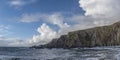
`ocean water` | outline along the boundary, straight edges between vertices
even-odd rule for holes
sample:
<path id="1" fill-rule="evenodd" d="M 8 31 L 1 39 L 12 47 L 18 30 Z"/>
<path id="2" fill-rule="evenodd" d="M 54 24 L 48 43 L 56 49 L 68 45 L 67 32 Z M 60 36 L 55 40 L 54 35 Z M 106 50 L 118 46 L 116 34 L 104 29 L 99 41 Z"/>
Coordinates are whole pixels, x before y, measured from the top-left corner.
<path id="1" fill-rule="evenodd" d="M 1 47 L 0 50 L 0 60 L 120 60 L 120 50 L 119 46 L 115 47 L 103 47 L 87 48 L 82 48 L 66 49 L 42 49 L 26 48 L 22 48 L 18 47 L 20 48 L 10 47 Z"/>

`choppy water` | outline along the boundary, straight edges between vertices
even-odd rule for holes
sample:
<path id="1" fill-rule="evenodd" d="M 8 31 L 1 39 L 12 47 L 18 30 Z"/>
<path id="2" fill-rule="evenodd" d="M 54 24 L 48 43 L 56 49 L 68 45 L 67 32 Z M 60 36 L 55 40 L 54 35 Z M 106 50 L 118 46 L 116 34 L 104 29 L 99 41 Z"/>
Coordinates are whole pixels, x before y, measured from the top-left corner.
<path id="1" fill-rule="evenodd" d="M 0 60 L 120 60 L 120 48 L 118 47 L 103 47 L 99 48 L 101 47 L 97 48 L 99 47 L 93 48 L 83 48 L 85 49 L 81 48 L 67 49 L 38 49 L 22 48 L 12 48 L 8 47 L 10 48 L 6 47 L 8 48 L 0 48 Z"/>

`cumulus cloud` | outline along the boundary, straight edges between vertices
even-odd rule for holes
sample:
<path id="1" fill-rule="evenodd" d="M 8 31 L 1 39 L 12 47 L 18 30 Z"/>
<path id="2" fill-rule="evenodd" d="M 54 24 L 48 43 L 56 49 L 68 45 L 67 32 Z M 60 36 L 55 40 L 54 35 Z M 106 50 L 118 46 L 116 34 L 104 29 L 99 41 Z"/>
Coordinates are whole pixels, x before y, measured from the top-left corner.
<path id="1" fill-rule="evenodd" d="M 51 40 L 57 36 L 56 33 L 56 31 L 50 28 L 47 24 L 43 23 L 37 30 L 39 33 L 39 35 L 34 35 L 33 38 L 30 42 L 36 43 L 45 44 L 46 42 L 50 42 Z"/>
<path id="2" fill-rule="evenodd" d="M 119 10 L 120 12 L 120 6 L 119 8 L 120 4 L 120 0 L 80 0 L 79 2 L 80 6 L 85 12 L 85 16 L 89 16 L 89 15 L 93 17 L 99 17 L 97 16 L 108 17 L 112 17 L 120 14 Z"/>
<path id="3" fill-rule="evenodd" d="M 29 43 L 32 44 L 39 43 L 40 44 L 44 44 L 49 42 L 54 38 L 56 38 L 63 34 L 67 33 L 68 28 L 67 30 L 67 28 L 71 26 L 69 25 L 65 22 L 64 23 L 65 18 L 61 15 L 63 14 L 57 13 L 54 13 L 50 14 L 42 14 L 28 15 L 27 16 L 28 19 L 26 19 L 25 15 L 22 19 L 22 22 L 26 23 L 35 22 L 42 20 L 44 20 L 44 22 L 47 22 L 45 23 L 44 23 L 39 27 L 38 27 L 37 31 L 39 34 L 38 35 L 34 35 L 32 39 L 29 40 Z M 55 25 L 60 29 L 58 31 L 54 30 L 53 27 L 48 26 L 47 23 L 48 23 L 54 25 Z M 34 16 L 36 17 L 31 20 L 32 16 L 33 18 Z"/>
<path id="4" fill-rule="evenodd" d="M 98 26 L 106 25 L 111 24 L 120 20 L 120 14 L 119 16 L 120 12 L 119 13 L 120 9 L 120 6 L 119 8 L 120 2 L 120 0 L 88 0 L 90 1 L 86 0 L 79 0 L 79 2 L 80 6 L 79 4 L 80 8 L 81 8 L 85 11 L 84 15 L 86 15 L 84 17 L 86 18 L 91 17 L 92 19 L 94 24 Z M 87 21 L 92 20 L 90 19 L 88 19 Z"/>

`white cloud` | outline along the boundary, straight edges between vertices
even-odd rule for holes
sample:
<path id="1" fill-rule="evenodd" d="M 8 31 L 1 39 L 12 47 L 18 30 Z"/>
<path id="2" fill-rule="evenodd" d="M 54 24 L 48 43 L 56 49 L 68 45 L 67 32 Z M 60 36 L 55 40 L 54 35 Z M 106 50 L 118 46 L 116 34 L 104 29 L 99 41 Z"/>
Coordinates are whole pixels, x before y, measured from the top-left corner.
<path id="1" fill-rule="evenodd" d="M 11 31 L 12 27 L 13 26 L 7 25 L 0 25 L 0 46 L 4 46 L 2 47 L 6 46 L 10 47 L 11 45 L 11 47 L 22 46 L 32 46 L 28 44 L 30 43 L 26 43 L 28 42 L 20 39 L 20 38 L 15 37 L 11 37 L 9 36 L 14 33 Z"/>
<path id="2" fill-rule="evenodd" d="M 18 7 L 24 6 L 24 5 L 36 2 L 36 0 L 9 0 L 8 3 L 9 5 L 17 8 Z"/>
<path id="3" fill-rule="evenodd" d="M 39 43 L 44 44 L 51 41 L 51 40 L 57 36 L 56 33 L 56 31 L 55 31 L 49 27 L 49 26 L 44 23 L 36 30 L 39 32 L 39 35 L 34 35 L 32 40 L 30 40 L 30 42 L 35 43 Z"/>
<path id="4" fill-rule="evenodd" d="M 38 14 L 23 14 L 19 20 L 21 22 L 28 23 L 37 22 L 41 20 L 42 21 L 50 23 L 56 25 L 61 28 L 68 27 L 70 26 L 66 23 L 64 23 L 65 18 L 63 17 L 61 13 L 57 13 L 47 14 L 42 14 L 36 13 Z"/>
<path id="5" fill-rule="evenodd" d="M 91 17 L 94 25 L 95 23 L 95 26 L 99 26 L 111 24 L 115 22 L 120 21 L 120 14 L 119 16 L 120 12 L 119 13 L 120 9 L 120 0 L 79 0 L 80 7 L 85 11 L 85 15 L 84 13 L 85 16 L 82 18 L 89 18 L 90 16 L 90 19 L 89 19 L 86 20 L 89 22 L 89 20 L 91 21 Z"/>
<path id="6" fill-rule="evenodd" d="M 20 0 L 13 0 L 9 3 L 13 6 L 21 6 L 25 4 L 26 3 Z"/>
<path id="7" fill-rule="evenodd" d="M 17 46 L 15 45 L 11 45 L 17 43 L 19 41 L 20 42 L 20 40 L 17 39 L 19 38 L 15 38 L 5 37 L 0 37 L 0 46 Z"/>
<path id="8" fill-rule="evenodd" d="M 27 44 L 21 44 L 19 43 L 23 43 L 21 39 L 20 41 L 20 38 L 16 38 L 12 37 L 14 38 L 8 37 L 11 33 L 12 35 L 12 33 L 11 29 L 10 31 L 11 27 L 10 25 L 0 25 L 0 46 L 19 46 L 24 45 L 25 46 Z"/>
<path id="9" fill-rule="evenodd" d="M 23 15 L 22 19 L 20 19 L 20 21 L 26 23 L 37 22 L 41 20 L 45 20 L 43 21 L 57 26 L 60 28 L 59 31 L 56 31 L 51 28 L 45 23 L 43 23 L 39 28 L 38 26 L 37 32 L 40 34 L 38 35 L 34 35 L 33 38 L 29 40 L 29 44 L 39 43 L 40 44 L 44 44 L 49 42 L 54 38 L 59 37 L 61 35 L 66 33 L 67 31 L 68 30 L 66 28 L 70 27 L 71 26 L 64 22 L 65 18 L 61 15 L 63 14 L 57 13 L 54 13 L 50 14 L 32 14 L 28 15 L 30 14 Z M 66 30 L 65 32 L 64 30 L 65 30 Z"/>
<path id="10" fill-rule="evenodd" d="M 53 24 L 57 25 L 61 28 L 69 27 L 69 25 L 68 24 L 63 22 L 65 19 L 62 15 L 63 14 L 57 13 L 53 13 L 52 15 L 48 15 L 48 17 L 46 19 L 47 21 Z"/>
<path id="11" fill-rule="evenodd" d="M 34 14 L 23 14 L 20 19 L 21 22 L 25 22 L 28 23 L 33 22 L 37 22 L 41 19 L 41 15 L 37 14 L 33 15 Z"/>
<path id="12" fill-rule="evenodd" d="M 120 0 L 80 0 L 79 3 L 80 3 L 80 7 L 85 11 L 85 15 L 88 16 L 89 15 L 93 17 L 99 17 L 97 16 L 108 17 L 112 17 L 120 14 L 119 10 L 120 12 L 120 6 L 119 8 L 120 4 Z"/>
<path id="13" fill-rule="evenodd" d="M 13 32 L 8 31 L 12 28 L 11 27 L 10 25 L 0 25 L 0 36 L 5 36 L 11 33 Z"/>

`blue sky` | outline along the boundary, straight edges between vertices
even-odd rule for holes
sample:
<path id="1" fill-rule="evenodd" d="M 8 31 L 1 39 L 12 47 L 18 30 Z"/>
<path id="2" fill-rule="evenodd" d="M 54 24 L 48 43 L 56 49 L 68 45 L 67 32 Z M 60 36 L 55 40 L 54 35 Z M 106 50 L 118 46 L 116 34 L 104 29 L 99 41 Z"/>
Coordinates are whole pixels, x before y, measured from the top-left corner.
<path id="1" fill-rule="evenodd" d="M 120 5 L 119 0 L 88 0 L 90 1 L 86 0 L 0 0 L 0 43 L 1 41 L 0 46 L 29 46 L 39 44 L 37 45 L 42 44 L 50 42 L 53 38 L 57 38 L 64 34 L 66 34 L 71 31 L 83 29 L 99 26 L 110 24 L 114 22 L 118 21 L 120 12 L 119 3 Z"/>
<path id="2" fill-rule="evenodd" d="M 34 14 L 38 13 L 43 14 L 48 14 L 56 12 L 58 12 L 62 13 L 66 15 L 72 14 L 76 13 L 74 14 L 81 14 L 83 12 L 79 7 L 79 5 L 78 0 L 55 0 L 49 1 L 51 0 L 37 0 L 33 2 L 29 3 L 30 1 L 29 2 L 26 0 L 22 0 L 27 3 L 24 4 L 26 5 L 16 5 L 18 4 L 14 5 L 13 3 L 13 6 L 11 2 L 15 0 L 0 0 L 0 24 L 3 25 L 7 25 L 5 26 L 9 25 L 11 26 L 10 31 L 11 29 L 12 34 L 10 34 L 10 36 L 23 38 L 27 38 L 32 37 L 33 34 L 37 34 L 36 29 L 44 22 L 40 21 L 31 23 L 28 23 L 20 22 L 19 19 L 23 14 Z"/>
<path id="3" fill-rule="evenodd" d="M 16 38 L 16 40 L 25 40 L 33 37 L 33 35 L 41 34 L 37 32 L 38 27 L 39 27 L 44 23 L 45 23 L 50 26 L 50 27 L 56 31 L 58 31 L 60 29 L 59 26 L 53 24 L 45 21 L 44 19 L 45 17 L 42 19 L 36 17 L 34 18 L 33 16 L 33 20 L 37 19 L 36 20 L 38 21 L 27 22 L 21 20 L 25 18 L 27 18 L 23 16 L 28 16 L 28 18 L 30 17 L 29 16 L 47 15 L 51 15 L 55 13 L 57 13 L 61 15 L 64 15 L 64 17 L 69 17 L 73 15 L 74 14 L 83 14 L 83 10 L 79 7 L 79 3 L 77 2 L 80 0 L 51 0 L 53 1 L 49 0 L 0 0 L 0 26 L 4 26 L 2 27 L 1 28 L 2 32 L 0 32 L 0 37 L 3 38 L 3 37 L 9 40 L 9 38 Z M 67 22 L 72 25 L 73 24 L 75 23 L 71 22 L 67 21 L 69 20 L 64 20 L 64 22 Z M 28 21 L 30 20 L 28 19 L 26 20 Z M 0 39 L 3 40 L 5 39 Z M 6 27 L 8 28 L 5 28 Z"/>

